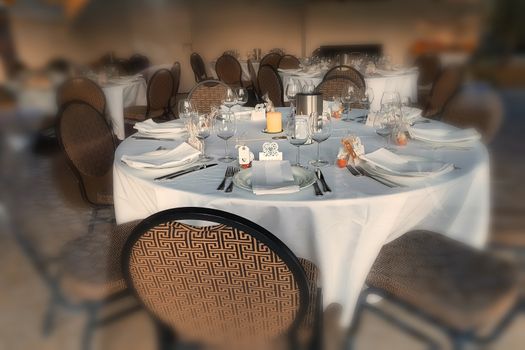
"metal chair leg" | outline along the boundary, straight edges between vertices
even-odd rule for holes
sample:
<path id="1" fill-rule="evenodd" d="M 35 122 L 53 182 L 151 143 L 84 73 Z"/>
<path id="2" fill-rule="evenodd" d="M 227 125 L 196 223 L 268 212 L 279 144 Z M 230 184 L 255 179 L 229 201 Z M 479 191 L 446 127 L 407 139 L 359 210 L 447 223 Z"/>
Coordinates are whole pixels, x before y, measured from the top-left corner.
<path id="1" fill-rule="evenodd" d="M 97 325 L 97 321 L 98 307 L 94 305 L 87 313 L 87 319 L 85 327 L 83 333 L 81 342 L 81 346 L 82 350 L 90 350 L 92 345 L 93 337 Z"/>
<path id="2" fill-rule="evenodd" d="M 43 333 L 46 337 L 50 335 L 54 329 L 55 327 L 55 318 L 56 310 L 58 306 L 57 304 L 58 302 L 54 296 L 53 295 L 50 299 L 44 315 L 42 328 L 43 326 Z"/>

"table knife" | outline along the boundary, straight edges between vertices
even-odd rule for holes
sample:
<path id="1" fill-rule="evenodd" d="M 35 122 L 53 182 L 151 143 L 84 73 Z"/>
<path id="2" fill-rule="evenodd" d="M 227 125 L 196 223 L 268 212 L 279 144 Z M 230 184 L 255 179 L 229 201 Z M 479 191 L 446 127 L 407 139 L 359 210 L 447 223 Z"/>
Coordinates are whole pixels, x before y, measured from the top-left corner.
<path id="1" fill-rule="evenodd" d="M 321 182 L 322 187 L 324 192 L 331 192 L 331 190 L 326 181 L 325 180 L 324 176 L 320 169 L 317 169 L 316 172 L 316 174 L 318 178 Z"/>
<path id="2" fill-rule="evenodd" d="M 176 178 L 176 177 L 190 173 L 196 171 L 204 169 L 218 165 L 217 163 L 212 163 L 214 164 L 203 164 L 195 166 L 182 170 L 172 173 L 159 177 L 155 178 L 154 181 L 164 180 Z"/>
<path id="3" fill-rule="evenodd" d="M 173 138 L 159 138 L 144 136 L 132 136 L 133 139 L 142 140 L 148 140 L 165 141 L 177 141 Z"/>

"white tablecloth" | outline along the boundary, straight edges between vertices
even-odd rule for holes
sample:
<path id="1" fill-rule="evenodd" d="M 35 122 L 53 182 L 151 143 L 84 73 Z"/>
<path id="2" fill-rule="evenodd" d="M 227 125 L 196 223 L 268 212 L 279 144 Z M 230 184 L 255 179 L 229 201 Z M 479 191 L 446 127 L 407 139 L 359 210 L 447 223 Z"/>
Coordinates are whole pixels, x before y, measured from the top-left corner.
<path id="1" fill-rule="evenodd" d="M 119 161 L 123 154 L 132 155 L 155 149 L 160 145 L 169 146 L 176 142 L 126 139 L 117 149 L 114 165 L 114 200 L 117 223 L 122 223 L 147 217 L 152 214 L 172 207 L 195 206 L 220 209 L 242 216 L 259 224 L 280 238 L 297 256 L 309 259 L 318 265 L 321 270 L 324 304 L 339 303 L 344 307 L 343 323 L 349 324 L 360 292 L 370 268 L 382 246 L 410 230 L 427 229 L 436 231 L 475 247 L 481 247 L 486 243 L 488 233 L 489 187 L 488 153 L 481 143 L 469 150 L 432 149 L 418 141 L 413 141 L 398 152 L 424 155 L 456 164 L 460 168 L 416 188 L 389 188 L 366 177 L 354 177 L 346 170 L 331 165 L 322 169 L 333 192 L 317 198 L 311 186 L 295 194 L 258 196 L 237 187 L 229 195 L 215 190 L 225 173 L 226 163 L 166 182 L 153 182 L 152 178 L 173 171 L 168 169 L 143 171 L 130 168 Z M 339 121 L 334 124 L 333 137 L 321 144 L 321 155 L 334 163 L 341 136 L 349 132 L 360 135 L 368 153 L 382 146 L 384 142 L 372 129 L 361 124 Z M 262 142 L 272 138 L 260 131 L 265 126 L 259 122 L 239 123 L 239 136 L 257 154 L 261 149 Z M 217 158 L 223 154 L 223 141 L 212 135 L 207 141 L 208 153 Z M 278 140 L 285 159 L 295 159 L 295 148 L 285 140 Z M 315 157 L 316 145 L 302 146 L 302 164 Z"/>
<path id="2" fill-rule="evenodd" d="M 413 102 L 417 102 L 417 87 L 418 71 L 410 71 L 412 72 L 402 74 L 385 76 L 377 75 L 365 76 L 366 86 L 371 88 L 374 94 L 374 98 L 371 105 L 371 110 L 376 111 L 380 109 L 381 97 L 385 91 L 395 91 L 399 92 L 401 98 L 408 97 Z M 283 88 L 285 89 L 290 80 L 293 79 L 298 82 L 303 86 L 309 83 L 315 86 L 319 85 L 322 81 L 324 76 L 324 72 L 318 74 L 320 75 L 306 77 L 293 75 L 285 72 L 279 72 L 280 75 L 283 82 Z M 288 100 L 285 93 L 285 99 L 286 103 Z"/>
<path id="3" fill-rule="evenodd" d="M 122 140 L 125 138 L 124 115 L 124 108 L 136 105 L 146 105 L 147 101 L 146 97 L 147 87 L 145 80 L 141 78 L 136 80 L 125 83 L 113 84 L 108 84 L 102 87 L 102 89 L 106 97 L 106 114 L 111 124 L 114 133 L 118 139 Z"/>
<path id="4" fill-rule="evenodd" d="M 241 66 L 242 70 L 242 80 L 245 81 L 251 81 L 251 79 L 248 67 L 247 61 L 243 60 L 240 60 L 239 62 Z M 213 61 L 208 63 L 209 70 L 211 74 L 214 78 L 217 78 L 217 76 L 215 68 L 216 61 Z M 253 66 L 256 73 L 258 72 L 259 66 L 259 62 L 252 61 Z"/>

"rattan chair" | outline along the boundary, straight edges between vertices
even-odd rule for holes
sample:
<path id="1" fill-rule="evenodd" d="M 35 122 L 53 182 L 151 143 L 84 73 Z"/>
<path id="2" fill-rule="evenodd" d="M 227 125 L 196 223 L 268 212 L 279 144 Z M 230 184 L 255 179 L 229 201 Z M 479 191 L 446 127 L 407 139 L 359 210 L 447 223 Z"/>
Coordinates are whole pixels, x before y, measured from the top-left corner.
<path id="1" fill-rule="evenodd" d="M 202 58 L 199 54 L 195 52 L 191 54 L 190 58 L 190 62 L 193 72 L 194 72 L 195 80 L 198 83 L 209 79 L 211 78 L 207 75 L 205 66 L 204 62 Z"/>
<path id="2" fill-rule="evenodd" d="M 366 83 L 364 78 L 362 74 L 354 68 L 350 66 L 343 65 L 339 65 L 332 68 L 326 73 L 323 79 L 324 80 L 328 79 L 335 76 L 343 77 L 347 77 L 348 79 L 352 80 L 357 87 L 361 89 L 366 90 Z"/>
<path id="3" fill-rule="evenodd" d="M 251 81 L 255 94 L 256 102 L 260 101 L 260 97 L 261 97 L 257 79 L 257 73 L 253 65 L 253 62 L 249 58 L 247 62 L 247 63 Z"/>
<path id="4" fill-rule="evenodd" d="M 364 302 L 368 294 L 378 294 L 440 327 L 449 335 L 454 349 L 458 349 L 468 341 L 482 344 L 493 340 L 505 327 L 513 317 L 513 309 L 516 304 L 518 293 L 516 270 L 512 264 L 486 253 L 471 248 L 437 233 L 425 231 L 413 231 L 383 246 L 365 282 L 370 287 L 361 297 L 362 305 L 396 324 L 413 335 L 434 345 L 434 341 L 424 334 L 384 311 Z M 356 331 L 363 308 L 360 308 L 356 315 L 353 332 Z"/>
<path id="5" fill-rule="evenodd" d="M 125 108 L 124 111 L 125 122 L 129 125 L 133 125 L 136 121 L 142 121 L 148 118 L 156 118 L 168 116 L 170 109 L 170 100 L 172 97 L 174 85 L 174 80 L 171 71 L 163 68 L 156 71 L 148 81 L 147 92 L 147 106 L 133 106 Z"/>
<path id="6" fill-rule="evenodd" d="M 460 89 L 464 73 L 463 67 L 459 66 L 452 66 L 444 69 L 442 71 L 433 85 L 430 95 L 422 114 L 424 117 L 436 119 L 440 119 L 443 111 L 448 102 L 449 102 Z"/>
<path id="7" fill-rule="evenodd" d="M 229 54 L 224 54 L 217 59 L 215 67 L 216 72 L 219 80 L 220 80 L 231 86 L 242 86 L 242 68 L 238 60 L 233 56 Z"/>
<path id="8" fill-rule="evenodd" d="M 359 96 L 364 96 L 365 92 L 364 88 L 358 85 L 351 79 L 345 76 L 332 76 L 322 81 L 316 88 L 315 91 L 321 93 L 323 97 L 323 100 L 331 100 L 335 97 L 343 97 L 346 92 L 350 86 L 353 86 L 355 93 Z"/>
<path id="9" fill-rule="evenodd" d="M 170 332 L 183 342 L 220 349 L 233 349 L 258 348 L 263 344 L 271 345 L 288 338 L 293 345 L 299 344 L 299 336 L 312 339 L 305 335 L 318 320 L 320 302 L 317 284 L 317 269 L 312 263 L 299 259 L 278 239 L 265 229 L 243 218 L 226 212 L 204 208 L 177 208 L 154 214 L 137 226 L 126 244 L 123 254 L 122 266 L 128 286 L 143 304 L 145 309 L 160 323 L 167 334 L 163 339 L 170 339 Z M 212 226 L 197 227 L 186 224 L 187 220 L 203 221 Z"/>
<path id="10" fill-rule="evenodd" d="M 192 103 L 199 113 L 210 113 L 213 107 L 217 107 L 221 105 L 226 95 L 227 90 L 229 87 L 224 82 L 216 80 L 209 80 L 198 83 L 189 93 L 188 98 Z"/>
<path id="11" fill-rule="evenodd" d="M 260 62 L 260 68 L 264 65 L 269 65 L 273 67 L 274 69 L 278 69 L 279 67 L 279 62 L 282 56 L 280 53 L 275 53 L 270 52 L 263 57 Z"/>
<path id="12" fill-rule="evenodd" d="M 298 58 L 292 55 L 285 55 L 281 57 L 281 58 L 278 65 L 278 68 L 285 69 L 296 69 L 300 67 L 300 62 Z"/>
<path id="13" fill-rule="evenodd" d="M 273 103 L 275 107 L 284 107 L 284 93 L 282 81 L 279 75 L 274 67 L 270 65 L 261 65 L 258 72 L 257 77 L 258 84 L 260 91 L 261 96 L 268 94 L 268 96 Z"/>
<path id="14" fill-rule="evenodd" d="M 82 101 L 90 105 L 94 108 L 101 114 L 105 114 L 106 100 L 103 90 L 95 82 L 87 78 L 81 77 L 76 77 L 65 81 L 58 89 L 57 94 L 57 105 L 59 109 L 69 102 L 74 101 Z"/>
<path id="15" fill-rule="evenodd" d="M 88 103 L 81 101 L 71 101 L 62 107 L 58 117 L 57 132 L 59 143 L 78 182 L 81 194 L 85 202 L 96 208 L 113 205 L 112 186 L 112 168 L 116 145 L 111 129 L 103 115 Z"/>

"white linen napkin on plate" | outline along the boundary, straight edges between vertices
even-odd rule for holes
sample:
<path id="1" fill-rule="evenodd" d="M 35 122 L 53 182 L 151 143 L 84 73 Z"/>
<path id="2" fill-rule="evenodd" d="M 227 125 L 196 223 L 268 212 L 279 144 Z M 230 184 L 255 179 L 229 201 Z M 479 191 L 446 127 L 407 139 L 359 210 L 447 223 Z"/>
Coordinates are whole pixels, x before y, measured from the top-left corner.
<path id="1" fill-rule="evenodd" d="M 252 161 L 252 190 L 256 195 L 277 194 L 284 194 L 297 192 L 299 191 L 299 187 L 294 181 L 291 165 L 289 161 L 269 160 L 271 161 Z"/>
<path id="2" fill-rule="evenodd" d="M 160 169 L 177 167 L 192 163 L 198 159 L 200 152 L 196 149 L 187 143 L 184 142 L 172 149 L 164 149 L 147 152 L 139 155 L 123 155 L 120 160 L 131 167 L 139 169 Z"/>
<path id="3" fill-rule="evenodd" d="M 234 114 L 236 117 L 245 116 L 251 116 L 252 111 L 254 111 L 254 107 L 247 107 L 236 105 L 231 108 L 231 110 Z M 228 107 L 224 105 L 221 105 L 220 110 L 221 113 L 225 113 L 229 111 Z"/>
<path id="4" fill-rule="evenodd" d="M 422 110 L 418 108 L 414 107 L 407 106 L 403 106 L 402 108 L 402 112 L 403 118 L 406 122 L 413 122 L 420 118 L 422 114 Z"/>
<path id="5" fill-rule="evenodd" d="M 439 143 L 443 144 L 450 143 L 454 143 L 471 142 L 479 140 L 481 136 L 476 130 L 471 128 L 467 129 L 456 129 L 444 128 L 436 125 L 428 126 L 419 125 L 408 128 L 409 133 L 412 138 L 432 143 Z"/>
<path id="6" fill-rule="evenodd" d="M 441 175 L 454 169 L 454 165 L 452 164 L 416 156 L 396 154 L 384 148 L 381 148 L 373 152 L 361 156 L 362 159 L 374 166 L 393 175 L 418 177 L 433 176 Z"/>
<path id="7" fill-rule="evenodd" d="M 149 119 L 142 122 L 139 122 L 134 125 L 134 129 L 138 130 L 142 134 L 154 135 L 163 134 L 176 134 L 181 133 L 186 131 L 186 128 L 181 120 L 174 120 L 166 122 L 161 123 L 157 123 L 152 120 L 153 119 Z"/>

